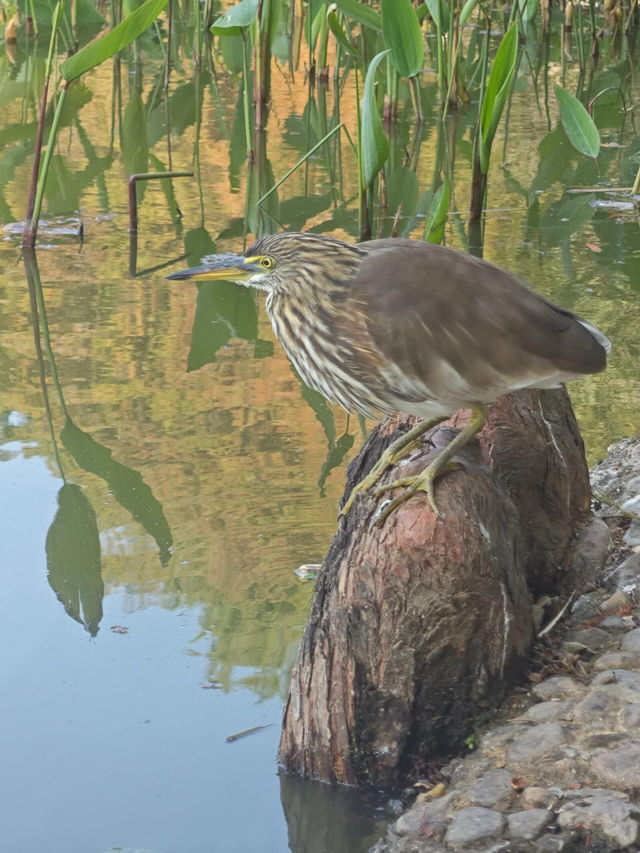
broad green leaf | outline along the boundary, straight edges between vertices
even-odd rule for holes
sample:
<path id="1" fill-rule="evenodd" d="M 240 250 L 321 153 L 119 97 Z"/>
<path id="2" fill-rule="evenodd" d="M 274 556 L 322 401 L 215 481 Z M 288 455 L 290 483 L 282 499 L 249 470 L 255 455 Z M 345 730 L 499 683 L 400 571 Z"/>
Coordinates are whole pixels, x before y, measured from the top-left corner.
<path id="1" fill-rule="evenodd" d="M 335 9 L 330 8 L 327 12 L 327 21 L 330 29 L 336 40 L 342 47 L 346 51 L 360 61 L 360 52 L 350 42 L 340 22 L 339 17 Z"/>
<path id="2" fill-rule="evenodd" d="M 391 51 L 390 56 L 391 62 L 400 76 L 408 78 L 417 75 L 421 70 L 423 65 L 424 49 L 421 30 L 414 8 L 409 0 L 381 0 L 381 14 L 384 43 Z"/>
<path id="3" fill-rule="evenodd" d="M 464 27 L 468 21 L 477 4 L 478 0 L 467 0 L 464 4 L 460 13 L 459 22 L 459 27 Z"/>
<path id="4" fill-rule="evenodd" d="M 448 31 L 449 27 L 449 11 L 448 4 L 443 0 L 424 0 L 427 6 L 430 14 L 435 24 L 438 25 L 442 32 Z"/>
<path id="5" fill-rule="evenodd" d="M 479 153 L 481 168 L 484 175 L 488 172 L 490 150 L 503 110 L 517 63 L 518 47 L 518 33 L 517 24 L 513 23 L 503 38 L 498 48 L 488 80 L 481 109 L 480 120 L 480 128 Z"/>
<path id="6" fill-rule="evenodd" d="M 241 30 L 251 25 L 256 19 L 258 0 L 240 0 L 239 3 L 226 11 L 214 21 L 211 27 L 211 33 L 218 35 L 236 35 L 240 34 Z"/>
<path id="7" fill-rule="evenodd" d="M 375 76 L 378 65 L 383 58 L 389 51 L 385 50 L 377 54 L 372 60 L 367 71 L 362 101 L 361 124 L 361 155 L 362 161 L 365 186 L 370 186 L 382 168 L 387 158 L 389 147 L 387 138 L 383 130 L 375 94 Z"/>
<path id="8" fill-rule="evenodd" d="M 366 6 L 356 0 L 334 0 L 335 4 L 340 11 L 357 22 L 369 27 L 378 31 L 382 31 L 382 24 L 380 14 L 368 6 Z M 328 4 L 332 0 L 325 0 Z"/>
<path id="9" fill-rule="evenodd" d="M 92 42 L 64 61 L 60 68 L 60 73 L 65 80 L 70 81 L 76 79 L 84 73 L 112 57 L 136 39 L 154 21 L 167 5 L 168 0 L 146 0 L 146 2 L 108 33 Z"/>
<path id="10" fill-rule="evenodd" d="M 429 206 L 425 228 L 425 238 L 428 242 L 440 244 L 444 235 L 444 227 L 447 217 L 449 208 L 451 191 L 449 179 L 445 176 L 442 184 L 434 196 Z"/>
<path id="11" fill-rule="evenodd" d="M 559 107 L 563 127 L 570 142 L 580 153 L 593 158 L 597 158 L 600 148 L 600 138 L 598 130 L 593 120 L 583 105 L 577 98 L 561 87 L 556 84 L 555 92 Z"/>

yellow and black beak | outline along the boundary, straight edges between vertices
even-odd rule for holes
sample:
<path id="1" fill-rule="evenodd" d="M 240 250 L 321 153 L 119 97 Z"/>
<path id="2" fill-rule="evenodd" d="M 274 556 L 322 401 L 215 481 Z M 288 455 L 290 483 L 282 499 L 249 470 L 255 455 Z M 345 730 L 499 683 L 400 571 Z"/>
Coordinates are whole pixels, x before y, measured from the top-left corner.
<path id="1" fill-rule="evenodd" d="M 214 255 L 205 258 L 200 266 L 193 267 L 167 275 L 165 278 L 171 280 L 211 280 L 246 281 L 256 274 L 264 271 L 259 265 L 248 260 L 242 256 L 230 253 Z"/>

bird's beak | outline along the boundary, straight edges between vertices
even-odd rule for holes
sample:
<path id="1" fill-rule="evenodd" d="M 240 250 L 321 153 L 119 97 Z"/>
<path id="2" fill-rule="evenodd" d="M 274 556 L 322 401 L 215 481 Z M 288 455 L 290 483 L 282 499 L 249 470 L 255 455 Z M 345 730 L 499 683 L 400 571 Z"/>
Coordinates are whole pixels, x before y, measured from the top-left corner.
<path id="1" fill-rule="evenodd" d="M 249 279 L 258 272 L 264 272 L 259 265 L 246 260 L 243 256 L 227 253 L 228 254 L 213 255 L 205 259 L 202 265 L 179 271 L 164 277 L 170 280 L 216 280 L 243 281 Z"/>

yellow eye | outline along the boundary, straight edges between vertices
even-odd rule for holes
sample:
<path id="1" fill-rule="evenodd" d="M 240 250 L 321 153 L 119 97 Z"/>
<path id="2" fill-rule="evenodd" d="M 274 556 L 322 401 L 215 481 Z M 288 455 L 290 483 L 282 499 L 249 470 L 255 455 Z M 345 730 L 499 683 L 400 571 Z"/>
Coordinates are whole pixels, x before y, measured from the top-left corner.
<path id="1" fill-rule="evenodd" d="M 263 268 L 267 270 L 272 268 L 274 264 L 273 259 L 267 256 L 260 258 L 260 264 Z"/>

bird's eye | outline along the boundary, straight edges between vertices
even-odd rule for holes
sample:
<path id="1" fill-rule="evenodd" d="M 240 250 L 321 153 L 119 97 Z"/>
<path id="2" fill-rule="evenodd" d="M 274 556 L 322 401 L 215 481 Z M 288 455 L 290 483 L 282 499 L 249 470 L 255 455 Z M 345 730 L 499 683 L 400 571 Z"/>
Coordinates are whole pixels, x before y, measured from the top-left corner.
<path id="1" fill-rule="evenodd" d="M 260 264 L 264 269 L 271 269 L 273 266 L 273 261 L 271 257 L 266 256 L 262 258 L 261 257 Z"/>

